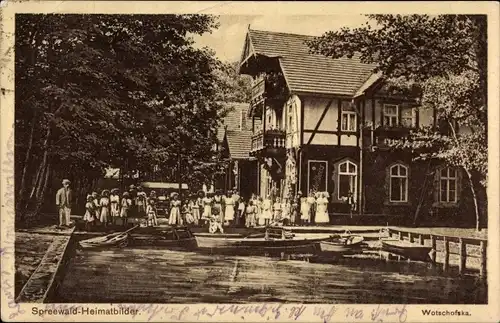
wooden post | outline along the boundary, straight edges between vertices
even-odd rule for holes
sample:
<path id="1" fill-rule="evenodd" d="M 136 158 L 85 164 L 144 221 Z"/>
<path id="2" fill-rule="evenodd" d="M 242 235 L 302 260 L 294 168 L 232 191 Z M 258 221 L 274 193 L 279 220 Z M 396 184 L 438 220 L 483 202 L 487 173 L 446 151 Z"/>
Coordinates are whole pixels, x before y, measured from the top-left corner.
<path id="1" fill-rule="evenodd" d="M 444 247 L 444 254 L 443 267 L 443 271 L 447 271 L 449 267 L 449 242 L 446 236 L 443 237 Z"/>
<path id="2" fill-rule="evenodd" d="M 412 232 L 410 232 L 408 233 L 409 237 L 409 242 L 412 243 L 414 242 L 414 237 Z"/>
<path id="3" fill-rule="evenodd" d="M 432 250 L 431 253 L 431 259 L 432 263 L 435 263 L 436 261 L 436 256 L 437 252 L 436 245 L 436 240 L 435 236 L 431 235 L 430 236 Z"/>
<path id="4" fill-rule="evenodd" d="M 419 234 L 418 237 L 418 242 L 420 245 L 424 245 L 424 240 L 422 234 Z"/>
<path id="5" fill-rule="evenodd" d="M 400 231 L 398 231 L 398 238 L 399 240 L 403 240 L 402 232 Z"/>
<path id="6" fill-rule="evenodd" d="M 459 265 L 459 274 L 463 274 L 466 268 L 466 245 L 463 239 L 461 237 L 459 240 L 459 254 L 460 258 Z"/>
<path id="7" fill-rule="evenodd" d="M 483 278 L 485 278 L 487 274 L 487 258 L 486 245 L 485 241 L 480 241 L 480 276 Z"/>

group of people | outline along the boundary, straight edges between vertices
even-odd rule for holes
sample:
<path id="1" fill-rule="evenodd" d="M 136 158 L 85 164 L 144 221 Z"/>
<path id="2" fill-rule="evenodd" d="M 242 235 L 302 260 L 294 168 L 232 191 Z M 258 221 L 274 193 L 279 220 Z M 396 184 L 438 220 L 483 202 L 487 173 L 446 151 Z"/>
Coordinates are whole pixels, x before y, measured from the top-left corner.
<path id="1" fill-rule="evenodd" d="M 140 186 L 136 188 L 133 184 L 129 190 L 121 193 L 119 189 L 115 188 L 111 190 L 104 189 L 100 194 L 95 191 L 87 195 L 85 207 L 85 212 L 84 219 L 87 229 L 91 229 L 93 226 L 98 225 L 108 226 L 109 224 L 127 226 L 129 218 L 137 218 L 145 220 L 148 226 L 158 226 L 158 215 L 157 206 L 158 200 L 162 198 L 157 196 L 154 190 L 150 192 L 149 197 Z M 170 211 L 169 224 L 181 224 L 180 206 L 180 201 L 178 198 L 178 193 L 174 193 L 170 202 Z"/>
<path id="2" fill-rule="evenodd" d="M 216 230 L 223 232 L 225 226 L 248 227 L 275 225 L 303 225 L 329 223 L 328 204 L 329 193 L 325 192 L 312 192 L 307 196 L 303 196 L 300 190 L 294 198 L 284 198 L 267 196 L 263 198 L 254 194 L 249 199 L 245 199 L 235 190 L 224 193 L 220 190 L 210 193 L 199 191 L 195 194 L 190 194 L 180 197 L 176 191 L 169 196 L 157 196 L 154 190 L 148 195 L 142 188 L 131 185 L 129 190 L 121 193 L 118 189 L 103 190 L 100 194 L 93 192 L 87 196 L 84 220 L 89 231 L 96 224 L 106 226 L 110 224 L 126 226 L 129 218 L 139 218 L 148 226 L 158 226 L 158 209 L 164 210 L 169 225 L 191 225 L 195 226 L 208 224 Z"/>

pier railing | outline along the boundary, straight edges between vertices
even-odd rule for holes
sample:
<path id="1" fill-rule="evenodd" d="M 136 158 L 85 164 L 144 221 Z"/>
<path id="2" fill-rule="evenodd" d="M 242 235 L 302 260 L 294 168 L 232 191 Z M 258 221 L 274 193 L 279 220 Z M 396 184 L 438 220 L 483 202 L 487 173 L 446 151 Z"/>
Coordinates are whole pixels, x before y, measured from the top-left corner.
<path id="1" fill-rule="evenodd" d="M 466 268 L 467 258 L 480 258 L 479 273 L 481 277 L 486 278 L 487 272 L 487 240 L 478 238 L 469 238 L 449 236 L 444 235 L 419 233 L 403 230 L 390 228 L 388 231 L 390 236 L 397 235 L 399 240 L 406 240 L 405 236 L 409 242 L 424 245 L 426 240 L 430 240 L 430 244 L 432 248 L 431 255 L 431 261 L 436 264 L 436 256 L 437 252 L 442 252 L 443 256 L 442 267 L 445 272 L 450 270 L 450 254 L 457 255 L 459 256 L 458 270 L 459 274 L 465 274 Z M 474 246 L 479 249 L 479 255 L 472 255 L 467 252 L 467 246 Z M 458 244 L 458 252 L 450 252 L 450 243 Z M 442 249 L 438 250 L 437 247 L 437 241 L 441 241 L 443 245 Z"/>

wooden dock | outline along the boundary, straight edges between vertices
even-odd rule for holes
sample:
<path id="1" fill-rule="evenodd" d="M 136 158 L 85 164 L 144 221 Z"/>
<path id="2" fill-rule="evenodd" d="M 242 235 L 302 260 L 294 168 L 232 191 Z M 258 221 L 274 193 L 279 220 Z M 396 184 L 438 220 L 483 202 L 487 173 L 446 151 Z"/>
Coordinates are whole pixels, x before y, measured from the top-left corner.
<path id="1" fill-rule="evenodd" d="M 389 228 L 389 235 L 392 236 L 396 235 L 400 240 L 404 240 L 421 245 L 429 245 L 432 247 L 431 256 L 432 263 L 441 265 L 444 272 L 450 271 L 451 267 L 456 267 L 450 258 L 458 258 L 457 264 L 458 266 L 458 273 L 462 275 L 473 269 L 479 272 L 479 276 L 486 279 L 487 275 L 487 240 L 479 238 L 470 238 L 432 234 L 427 234 L 419 232 L 413 232 L 409 230 Z M 436 258 L 440 255 L 440 261 Z M 477 265 L 472 263 L 478 263 Z"/>

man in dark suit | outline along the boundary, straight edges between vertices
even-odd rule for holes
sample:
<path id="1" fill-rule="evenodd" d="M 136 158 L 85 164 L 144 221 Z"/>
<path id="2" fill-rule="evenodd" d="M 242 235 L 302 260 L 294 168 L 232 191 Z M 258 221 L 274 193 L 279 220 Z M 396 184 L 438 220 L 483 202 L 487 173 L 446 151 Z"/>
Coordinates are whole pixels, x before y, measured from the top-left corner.
<path id="1" fill-rule="evenodd" d="M 70 187 L 69 188 L 70 182 L 67 178 L 62 181 L 63 187 L 58 190 L 56 196 L 56 206 L 58 207 L 59 215 L 59 226 L 69 226 L 70 224 L 71 206 L 72 208 L 73 193 Z"/>

